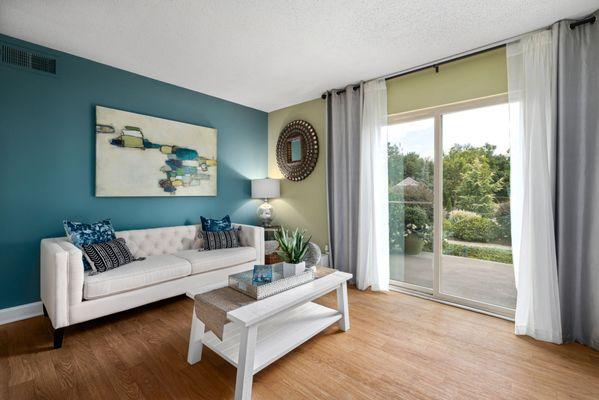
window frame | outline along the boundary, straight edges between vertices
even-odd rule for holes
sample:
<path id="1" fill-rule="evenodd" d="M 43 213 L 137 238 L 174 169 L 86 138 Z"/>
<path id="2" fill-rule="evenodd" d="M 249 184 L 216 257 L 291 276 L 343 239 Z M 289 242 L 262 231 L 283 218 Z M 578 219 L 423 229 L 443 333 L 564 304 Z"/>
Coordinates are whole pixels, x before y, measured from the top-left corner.
<path id="1" fill-rule="evenodd" d="M 448 294 L 441 292 L 442 282 L 441 264 L 442 260 L 443 198 L 443 136 L 442 115 L 462 111 L 508 103 L 508 93 L 498 94 L 459 102 L 388 115 L 388 125 L 392 125 L 430 118 L 434 119 L 434 194 L 433 241 L 434 245 L 433 260 L 433 288 L 427 288 L 405 282 L 393 280 L 390 281 L 391 289 L 400 291 L 448 304 L 512 320 L 515 314 L 515 310 L 501 305 L 492 304 Z"/>

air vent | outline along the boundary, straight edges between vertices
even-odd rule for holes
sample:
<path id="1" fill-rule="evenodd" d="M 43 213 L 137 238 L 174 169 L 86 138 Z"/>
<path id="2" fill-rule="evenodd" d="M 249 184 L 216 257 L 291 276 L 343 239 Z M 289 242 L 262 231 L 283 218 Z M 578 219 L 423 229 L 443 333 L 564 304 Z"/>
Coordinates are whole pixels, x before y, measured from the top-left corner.
<path id="1" fill-rule="evenodd" d="M 3 44 L 1 46 L 2 53 L 1 56 L 2 63 L 22 68 L 55 75 L 56 73 L 56 59 L 20 48 Z"/>

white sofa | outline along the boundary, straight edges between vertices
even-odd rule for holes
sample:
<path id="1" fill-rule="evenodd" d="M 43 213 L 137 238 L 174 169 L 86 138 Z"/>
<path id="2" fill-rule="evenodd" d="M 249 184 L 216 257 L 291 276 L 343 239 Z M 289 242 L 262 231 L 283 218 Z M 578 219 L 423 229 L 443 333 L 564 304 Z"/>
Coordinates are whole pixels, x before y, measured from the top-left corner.
<path id="1" fill-rule="evenodd" d="M 124 231 L 117 232 L 116 237 L 124 238 L 134 257 L 146 257 L 144 261 L 138 261 L 93 276 L 84 270 L 81 251 L 64 237 L 43 239 L 41 243 L 41 297 L 44 307 L 44 313 L 50 318 L 54 331 L 54 348 L 61 347 L 64 327 L 136 307 L 159 300 L 183 294 L 190 291 L 199 293 L 227 285 L 228 275 L 252 269 L 254 264 L 264 264 L 264 228 L 247 225 L 233 224 L 237 227 L 241 227 L 240 236 L 242 247 L 198 252 L 201 242 L 197 238 L 201 226 L 195 225 Z"/>

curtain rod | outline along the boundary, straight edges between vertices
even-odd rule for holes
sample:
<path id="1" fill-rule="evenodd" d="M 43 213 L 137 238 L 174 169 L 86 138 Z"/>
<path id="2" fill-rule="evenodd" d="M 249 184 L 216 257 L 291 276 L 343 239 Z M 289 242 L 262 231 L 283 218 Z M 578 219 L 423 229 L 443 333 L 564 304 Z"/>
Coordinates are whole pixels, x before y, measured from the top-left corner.
<path id="1" fill-rule="evenodd" d="M 588 24 L 586 23 L 593 24 L 596 22 L 596 16 L 593 15 L 591 16 L 578 21 L 574 22 L 569 25 L 572 30 L 581 25 Z"/>
<path id="2" fill-rule="evenodd" d="M 500 45 L 496 43 L 478 48 L 473 50 L 439 60 L 432 63 L 429 63 L 386 76 L 380 77 L 388 80 L 396 78 L 431 68 L 434 68 L 437 74 L 439 71 L 439 67 L 446 64 L 480 54 L 495 50 L 505 46 L 508 42 L 518 40 L 515 37 L 514 40 L 508 39 L 508 41 L 502 41 Z M 320 95 L 323 100 L 327 98 L 328 91 Z M 340 94 L 345 93 L 346 89 L 335 91 L 336 94 Z M 355 92 L 361 85 L 354 85 L 352 88 Z"/>
<path id="3" fill-rule="evenodd" d="M 431 68 L 434 68 L 437 74 L 439 71 L 439 67 L 446 64 L 490 51 L 503 47 L 507 44 L 516 41 L 525 34 L 508 39 L 477 48 L 466 52 L 458 53 L 458 54 L 443 58 L 430 63 L 424 64 L 389 75 L 379 77 L 388 80 L 396 78 Z M 321 99 L 326 99 L 328 91 L 321 95 Z M 361 85 L 355 85 L 352 87 L 355 92 Z M 346 89 L 340 90 L 334 93 L 340 94 L 344 93 Z"/>
<path id="4" fill-rule="evenodd" d="M 389 80 L 417 72 L 425 70 L 429 68 L 434 68 L 437 74 L 439 71 L 439 66 L 480 54 L 503 47 L 518 40 L 524 36 L 534 32 L 546 30 L 551 28 L 551 25 L 546 27 L 519 35 L 483 46 L 464 52 L 437 60 L 429 63 L 424 64 L 388 75 L 379 77 Z M 596 20 L 595 12 L 588 17 L 587 17 L 577 21 L 570 23 L 570 29 L 574 29 L 579 26 L 589 23 L 590 24 L 594 24 Z M 328 91 L 320 95 L 323 100 L 327 98 Z M 355 85 L 352 87 L 355 92 L 361 85 Z M 340 94 L 344 93 L 346 89 L 341 90 L 334 92 Z"/>
<path id="5" fill-rule="evenodd" d="M 498 45 L 491 45 L 491 47 L 486 47 L 480 50 L 475 50 L 462 55 L 454 56 L 450 59 L 433 63 L 434 64 L 428 64 L 424 66 L 415 68 L 407 71 L 401 72 L 388 76 L 384 77 L 385 80 L 389 80 L 431 68 L 434 68 L 436 73 L 440 72 L 439 71 L 439 67 L 443 65 L 457 61 L 474 56 L 495 50 L 501 48 L 505 47 L 507 43 L 503 43 Z"/>

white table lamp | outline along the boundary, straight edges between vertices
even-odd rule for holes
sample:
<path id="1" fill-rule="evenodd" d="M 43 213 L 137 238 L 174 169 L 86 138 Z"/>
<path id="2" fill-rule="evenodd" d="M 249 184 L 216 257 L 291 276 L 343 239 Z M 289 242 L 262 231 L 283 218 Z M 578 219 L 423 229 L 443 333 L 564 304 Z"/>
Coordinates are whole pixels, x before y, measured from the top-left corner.
<path id="1" fill-rule="evenodd" d="M 257 215 L 264 227 L 268 227 L 271 225 L 273 218 L 273 207 L 268 202 L 269 199 L 277 198 L 280 197 L 280 180 L 267 178 L 265 179 L 256 179 L 251 181 L 251 197 L 265 200 L 258 208 Z"/>

